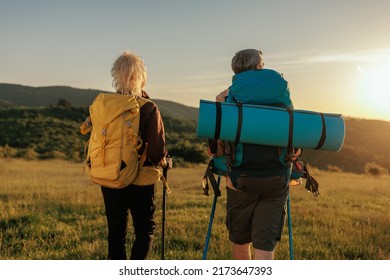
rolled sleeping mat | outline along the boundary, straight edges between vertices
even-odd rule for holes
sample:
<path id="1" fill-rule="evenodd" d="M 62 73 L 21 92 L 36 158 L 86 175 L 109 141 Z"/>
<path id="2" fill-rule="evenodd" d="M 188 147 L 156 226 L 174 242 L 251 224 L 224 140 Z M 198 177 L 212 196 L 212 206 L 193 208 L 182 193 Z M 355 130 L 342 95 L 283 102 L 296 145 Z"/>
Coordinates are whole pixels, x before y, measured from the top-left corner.
<path id="1" fill-rule="evenodd" d="M 201 138 L 217 139 L 238 142 L 283 147 L 293 147 L 307 149 L 312 149 L 334 151 L 339 151 L 344 143 L 345 133 L 345 125 L 344 118 L 339 114 L 321 113 L 312 111 L 300 110 L 290 110 L 285 108 L 235 103 L 223 103 L 204 100 L 200 100 L 197 132 L 197 136 Z"/>

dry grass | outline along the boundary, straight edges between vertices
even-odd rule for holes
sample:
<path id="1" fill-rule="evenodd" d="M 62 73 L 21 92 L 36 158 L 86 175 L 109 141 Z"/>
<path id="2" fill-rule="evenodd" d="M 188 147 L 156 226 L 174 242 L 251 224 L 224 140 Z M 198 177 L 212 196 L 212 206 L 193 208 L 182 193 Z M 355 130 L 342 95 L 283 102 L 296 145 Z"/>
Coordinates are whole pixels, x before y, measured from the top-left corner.
<path id="1" fill-rule="evenodd" d="M 107 231 L 103 203 L 99 187 L 90 183 L 82 172 L 82 165 L 61 161 L 27 161 L 15 159 L 0 159 L 0 259 L 105 259 L 107 247 L 106 240 Z M 342 173 L 329 173 L 316 170 L 312 172 L 320 184 L 321 197 L 315 198 L 301 186 L 295 187 L 291 190 L 291 206 L 295 259 L 354 259 L 375 260 L 390 259 L 390 217 L 389 213 L 390 197 L 390 176 L 384 176 L 377 178 L 361 175 Z M 167 213 L 165 259 L 201 259 L 213 196 L 207 197 L 202 194 L 201 183 L 204 167 L 199 166 L 191 168 L 175 168 L 168 173 L 172 191 L 167 200 Z M 224 191 L 218 201 L 208 253 L 208 259 L 231 259 L 230 247 L 224 222 L 226 199 Z M 161 202 L 162 190 L 159 184 L 157 192 L 157 206 L 156 220 L 158 225 L 151 259 L 159 259 L 161 252 Z M 287 226 L 284 235 L 276 250 L 276 259 L 289 259 L 289 251 Z"/>

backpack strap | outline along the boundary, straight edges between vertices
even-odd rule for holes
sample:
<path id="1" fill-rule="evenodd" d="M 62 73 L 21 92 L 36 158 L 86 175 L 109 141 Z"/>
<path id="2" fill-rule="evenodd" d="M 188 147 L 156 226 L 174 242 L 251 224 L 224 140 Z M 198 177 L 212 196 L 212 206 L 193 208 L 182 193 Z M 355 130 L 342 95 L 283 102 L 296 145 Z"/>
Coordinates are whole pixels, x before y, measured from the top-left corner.
<path id="1" fill-rule="evenodd" d="M 242 103 L 238 102 L 237 101 L 238 110 L 238 114 L 237 127 L 235 141 L 235 147 L 240 141 L 241 131 L 242 127 L 243 113 Z"/>
<path id="2" fill-rule="evenodd" d="M 216 102 L 216 122 L 214 135 L 214 139 L 219 139 L 220 135 L 221 126 L 222 112 L 221 104 L 220 102 Z"/>
<path id="3" fill-rule="evenodd" d="M 80 130 L 81 134 L 85 135 L 91 131 L 92 127 L 91 119 L 89 115 L 80 127 Z"/>
<path id="4" fill-rule="evenodd" d="M 158 180 L 162 181 L 163 187 L 167 192 L 165 193 L 170 194 L 170 189 L 166 175 L 164 177 L 164 174 L 159 170 L 161 169 L 156 168 L 158 171 Z M 139 161 L 139 170 L 143 169 L 144 167 L 144 163 L 147 157 L 147 143 L 146 146 L 143 152 Z M 167 173 L 167 169 L 163 171 Z M 150 166 L 146 167 L 147 168 Z"/>
<path id="5" fill-rule="evenodd" d="M 287 110 L 289 117 L 289 130 L 288 137 L 287 152 L 286 157 L 285 159 L 286 163 L 292 162 L 293 161 L 294 153 L 293 144 L 293 140 L 294 118 L 293 111 L 291 108 L 287 108 Z"/>
<path id="6" fill-rule="evenodd" d="M 236 104 L 238 109 L 237 114 L 237 129 L 236 131 L 235 142 L 225 141 L 225 147 L 227 170 L 227 175 L 225 176 L 229 176 L 230 171 L 234 164 L 236 156 L 235 157 L 236 148 L 240 141 L 242 127 L 243 117 L 243 112 L 242 103 L 238 102 Z"/>
<path id="7" fill-rule="evenodd" d="M 314 197 L 320 196 L 319 195 L 319 184 L 316 179 L 311 176 L 306 165 L 303 165 L 303 168 L 304 172 L 302 178 L 306 179 L 305 189 L 312 193 L 313 193 Z"/>
<path id="8" fill-rule="evenodd" d="M 143 97 L 137 97 L 137 99 L 136 99 L 140 107 L 140 108 L 144 105 L 149 102 L 152 102 L 153 103 L 151 100 Z"/>
<path id="9" fill-rule="evenodd" d="M 206 168 L 206 170 L 203 178 L 203 182 L 202 182 L 204 194 L 207 196 L 209 196 L 209 181 L 213 189 L 215 196 L 221 196 L 221 192 L 219 188 L 219 186 L 216 180 L 215 179 L 213 171 L 213 165 L 212 160 L 210 160 Z"/>

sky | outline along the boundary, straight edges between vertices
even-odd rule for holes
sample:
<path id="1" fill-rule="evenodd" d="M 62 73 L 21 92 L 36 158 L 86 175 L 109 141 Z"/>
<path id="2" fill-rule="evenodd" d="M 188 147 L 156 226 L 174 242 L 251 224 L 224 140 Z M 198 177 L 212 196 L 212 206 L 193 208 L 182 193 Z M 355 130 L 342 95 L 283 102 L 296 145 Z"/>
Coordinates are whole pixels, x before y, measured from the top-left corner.
<path id="1" fill-rule="evenodd" d="M 130 50 L 141 56 L 147 65 L 148 79 L 146 90 L 152 98 L 169 100 L 198 108 L 200 99 L 213 100 L 217 94 L 230 86 L 233 74 L 229 64 L 236 51 L 249 48 L 262 50 L 266 68 L 273 69 L 281 73 L 288 82 L 295 108 L 328 113 L 338 113 L 345 116 L 390 121 L 390 16 L 390 0 L 329 0 L 325 1 L 307 0 L 242 0 L 238 1 L 222 0 L 147 0 L 139 1 L 109 0 L 65 0 L 0 0 L 0 83 L 12 83 L 30 86 L 49 86 L 58 85 L 112 91 L 110 70 L 113 62 L 123 51 Z"/>

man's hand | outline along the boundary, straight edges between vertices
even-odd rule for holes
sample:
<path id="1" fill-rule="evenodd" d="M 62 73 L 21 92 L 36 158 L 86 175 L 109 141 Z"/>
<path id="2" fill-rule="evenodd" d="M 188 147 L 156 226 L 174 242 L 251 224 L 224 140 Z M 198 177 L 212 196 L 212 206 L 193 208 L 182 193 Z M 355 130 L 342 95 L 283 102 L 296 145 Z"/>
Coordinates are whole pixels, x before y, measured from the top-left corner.
<path id="1" fill-rule="evenodd" d="M 228 94 L 229 90 L 230 89 L 227 89 L 225 90 L 216 96 L 216 101 L 219 102 L 225 102 L 225 100 Z"/>
<path id="2" fill-rule="evenodd" d="M 212 153 L 210 148 L 208 148 L 207 151 L 208 156 L 212 158 L 216 156 L 216 155 Z"/>

